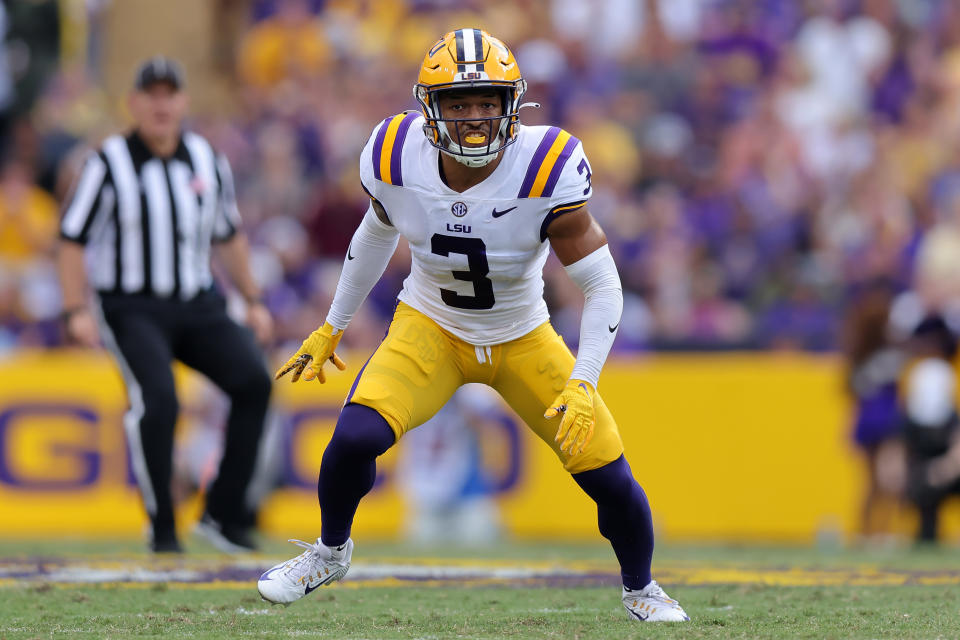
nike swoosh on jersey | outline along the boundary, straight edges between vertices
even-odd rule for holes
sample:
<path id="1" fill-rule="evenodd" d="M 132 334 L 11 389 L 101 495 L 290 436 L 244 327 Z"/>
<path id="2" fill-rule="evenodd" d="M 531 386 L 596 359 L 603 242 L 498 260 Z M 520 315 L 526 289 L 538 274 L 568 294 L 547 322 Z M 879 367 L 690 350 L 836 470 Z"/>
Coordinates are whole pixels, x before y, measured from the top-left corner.
<path id="1" fill-rule="evenodd" d="M 610 333 L 614 333 L 617 329 L 620 323 L 618 320 L 618 323 L 612 326 L 612 327 L 608 325 L 608 329 Z"/>
<path id="2" fill-rule="evenodd" d="M 499 211 L 495 208 L 493 209 L 492 216 L 493 218 L 497 218 L 502 216 L 512 211 L 518 207 L 515 206 L 504 210 Z"/>
<path id="3" fill-rule="evenodd" d="M 354 258 L 356 257 L 351 255 L 352 243 L 348 246 L 347 260 L 351 260 L 356 259 Z"/>

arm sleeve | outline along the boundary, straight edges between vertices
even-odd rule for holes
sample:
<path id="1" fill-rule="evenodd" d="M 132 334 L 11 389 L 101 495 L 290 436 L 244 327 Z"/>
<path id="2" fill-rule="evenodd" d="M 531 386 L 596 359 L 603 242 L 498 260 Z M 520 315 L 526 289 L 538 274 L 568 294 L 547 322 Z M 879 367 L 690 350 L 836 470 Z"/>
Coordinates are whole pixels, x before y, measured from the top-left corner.
<path id="1" fill-rule="evenodd" d="M 604 246 L 565 268 L 570 277 L 583 290 L 585 301 L 581 321 L 579 349 L 571 378 L 588 381 L 596 388 L 601 370 L 613 343 L 619 326 L 623 304 L 622 289 L 617 269 L 608 247 Z"/>
<path id="2" fill-rule="evenodd" d="M 345 259 L 335 295 L 326 319 L 334 328 L 341 330 L 345 329 L 355 313 L 374 285 L 379 280 L 396 248 L 399 240 L 399 232 L 393 227 L 389 226 L 378 220 L 371 204 L 353 237 Z"/>
<path id="3" fill-rule="evenodd" d="M 98 153 L 91 153 L 87 159 L 76 182 L 61 219 L 60 228 L 60 234 L 62 238 L 86 245 L 91 229 L 100 209 L 101 196 L 108 172 L 108 165 Z"/>
<path id="4" fill-rule="evenodd" d="M 217 212 L 213 227 L 212 240 L 216 242 L 223 242 L 228 240 L 236 234 L 242 224 L 237 204 L 234 182 L 232 172 L 226 156 L 221 153 L 216 155 L 216 169 L 220 190 L 217 206 Z"/>

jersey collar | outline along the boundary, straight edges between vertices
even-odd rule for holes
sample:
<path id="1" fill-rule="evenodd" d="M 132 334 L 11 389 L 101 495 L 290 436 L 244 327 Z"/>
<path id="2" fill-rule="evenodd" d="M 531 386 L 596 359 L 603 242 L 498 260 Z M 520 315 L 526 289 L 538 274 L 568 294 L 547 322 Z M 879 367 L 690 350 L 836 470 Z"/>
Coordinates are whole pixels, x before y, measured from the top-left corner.
<path id="1" fill-rule="evenodd" d="M 502 194 L 495 193 L 502 188 L 506 177 L 515 168 L 519 140 L 508 146 L 503 150 L 503 155 L 494 171 L 482 181 L 460 193 L 452 189 L 441 179 L 439 165 L 439 155 L 441 151 L 431 145 L 424 139 L 426 149 L 420 154 L 423 174 L 426 178 L 430 189 L 439 191 L 445 195 L 453 196 L 502 198 Z M 522 127 L 518 134 L 522 135 Z"/>

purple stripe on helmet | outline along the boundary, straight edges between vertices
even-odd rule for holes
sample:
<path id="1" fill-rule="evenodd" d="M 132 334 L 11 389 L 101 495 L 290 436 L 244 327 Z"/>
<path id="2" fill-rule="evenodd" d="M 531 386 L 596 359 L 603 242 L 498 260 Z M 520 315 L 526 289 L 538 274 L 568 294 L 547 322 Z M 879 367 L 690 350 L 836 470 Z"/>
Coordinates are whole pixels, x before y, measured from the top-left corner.
<path id="1" fill-rule="evenodd" d="M 530 192 L 535 181 L 538 172 L 548 151 L 559 134 L 561 130 L 559 127 L 550 127 L 544 137 L 537 149 L 529 166 L 519 192 L 518 198 L 524 198 L 529 197 Z"/>
<path id="2" fill-rule="evenodd" d="M 413 120 L 417 118 L 418 114 L 414 111 L 405 115 L 399 126 L 393 145 L 391 153 L 391 184 L 398 186 L 403 186 L 401 168 L 402 150 L 405 138 Z"/>
<path id="3" fill-rule="evenodd" d="M 381 180 L 380 163 L 383 145 L 388 127 L 389 118 L 382 121 L 376 136 L 373 149 L 372 156 L 373 169 L 375 178 Z"/>
<path id="4" fill-rule="evenodd" d="M 484 65 L 483 44 L 481 32 L 479 29 L 473 29 L 475 52 L 475 59 L 477 60 L 476 71 L 484 71 Z"/>
<path id="5" fill-rule="evenodd" d="M 464 31 L 461 29 L 455 31 L 455 36 L 457 60 L 458 63 L 464 62 L 465 55 L 464 48 Z M 458 70 L 459 74 L 465 71 L 465 64 L 458 64 Z"/>
<path id="6" fill-rule="evenodd" d="M 579 142 L 577 138 L 570 136 L 557 159 L 548 177 L 543 190 L 542 196 L 547 198 L 551 196 L 556 185 L 563 167 L 572 154 L 574 149 Z"/>

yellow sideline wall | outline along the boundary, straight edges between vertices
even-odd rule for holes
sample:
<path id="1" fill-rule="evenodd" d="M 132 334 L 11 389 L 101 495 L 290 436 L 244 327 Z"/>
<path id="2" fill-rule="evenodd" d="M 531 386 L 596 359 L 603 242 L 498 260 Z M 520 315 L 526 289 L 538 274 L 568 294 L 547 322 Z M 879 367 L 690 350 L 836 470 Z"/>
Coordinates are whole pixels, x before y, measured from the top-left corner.
<path id="1" fill-rule="evenodd" d="M 848 405 L 835 358 L 773 354 L 727 354 L 719 355 L 662 355 L 610 361 L 599 386 L 619 423 L 632 469 L 650 498 L 659 535 L 668 540 L 758 540 L 804 542 L 849 535 L 857 527 L 857 506 L 861 489 L 861 463 L 848 437 Z M 0 536 L 65 535 L 142 535 L 145 519 L 127 465 L 121 418 L 126 404 L 119 375 L 106 355 L 64 351 L 19 353 L 0 361 Z M 300 486 L 273 492 L 260 513 L 265 533 L 309 539 L 320 531 L 314 484 L 324 446 L 331 435 L 336 414 L 364 357 L 357 353 L 345 359 L 353 366 L 344 373 L 334 372 L 326 385 L 276 383 L 275 406 L 291 435 L 285 446 L 285 474 L 299 479 Z M 516 482 L 497 499 L 506 531 L 515 537 L 595 538 L 595 510 L 544 445 L 530 436 L 521 424 Z M 406 507 L 392 474 L 397 454 L 393 449 L 380 459 L 384 481 L 363 502 L 354 527 L 357 536 L 394 537 L 401 533 Z M 204 400 L 195 374 L 178 368 L 178 390 L 187 414 Z M 193 498 L 181 506 L 181 526 L 187 528 L 198 515 L 199 501 Z M 493 465 L 504 463 L 510 453 L 497 444 L 487 456 Z M 947 523 L 948 534 L 958 529 L 955 517 Z"/>

